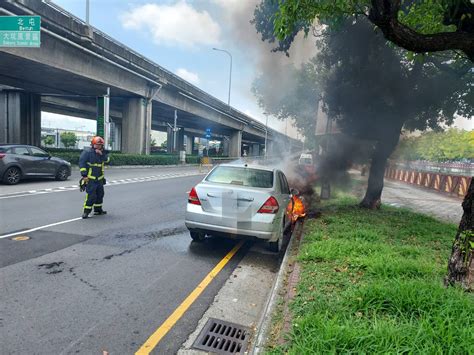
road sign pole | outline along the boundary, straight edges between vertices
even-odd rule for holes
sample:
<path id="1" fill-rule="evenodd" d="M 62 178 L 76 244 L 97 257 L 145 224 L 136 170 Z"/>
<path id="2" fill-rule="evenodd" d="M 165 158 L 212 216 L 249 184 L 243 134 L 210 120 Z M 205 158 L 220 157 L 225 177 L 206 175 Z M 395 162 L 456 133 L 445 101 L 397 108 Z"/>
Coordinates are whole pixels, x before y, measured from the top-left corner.
<path id="1" fill-rule="evenodd" d="M 107 88 L 107 93 L 104 97 L 104 148 L 106 149 L 110 149 L 110 88 Z"/>

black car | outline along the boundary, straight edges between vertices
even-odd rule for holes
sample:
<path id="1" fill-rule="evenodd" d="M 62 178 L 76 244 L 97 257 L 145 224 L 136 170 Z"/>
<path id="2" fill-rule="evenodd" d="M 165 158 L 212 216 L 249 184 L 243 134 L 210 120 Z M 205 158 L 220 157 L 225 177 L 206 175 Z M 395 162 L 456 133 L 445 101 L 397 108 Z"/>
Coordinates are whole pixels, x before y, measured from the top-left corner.
<path id="1" fill-rule="evenodd" d="M 18 183 L 21 179 L 46 177 L 50 178 L 54 177 L 57 180 L 62 181 L 67 180 L 71 173 L 71 164 L 68 162 L 59 158 L 53 157 L 45 151 L 35 146 L 19 144 L 0 144 L 0 179 L 6 184 L 12 185 Z"/>

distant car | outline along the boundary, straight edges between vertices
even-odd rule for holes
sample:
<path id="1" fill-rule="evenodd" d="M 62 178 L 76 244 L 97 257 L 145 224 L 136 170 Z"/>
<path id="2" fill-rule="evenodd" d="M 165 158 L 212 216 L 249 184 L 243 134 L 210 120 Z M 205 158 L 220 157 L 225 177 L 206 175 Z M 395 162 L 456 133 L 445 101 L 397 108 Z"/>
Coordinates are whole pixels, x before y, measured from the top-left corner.
<path id="1" fill-rule="evenodd" d="M 229 163 L 217 166 L 197 185 L 189 192 L 188 201 L 185 217 L 185 225 L 189 229 L 192 240 L 203 241 L 206 235 L 244 237 L 253 237 L 268 241 L 271 250 L 277 252 L 281 249 L 285 231 L 291 227 L 291 220 L 286 213 L 287 207 L 290 201 L 290 189 L 286 177 L 280 170 L 259 166 Z"/>
<path id="2" fill-rule="evenodd" d="M 67 180 L 71 174 L 71 164 L 68 162 L 59 158 L 53 157 L 45 151 L 35 146 L 19 144 L 0 144 L 0 179 L 6 184 L 12 185 L 17 184 L 20 180 L 28 178 L 39 178 L 43 177 L 54 178 L 61 181 Z"/>

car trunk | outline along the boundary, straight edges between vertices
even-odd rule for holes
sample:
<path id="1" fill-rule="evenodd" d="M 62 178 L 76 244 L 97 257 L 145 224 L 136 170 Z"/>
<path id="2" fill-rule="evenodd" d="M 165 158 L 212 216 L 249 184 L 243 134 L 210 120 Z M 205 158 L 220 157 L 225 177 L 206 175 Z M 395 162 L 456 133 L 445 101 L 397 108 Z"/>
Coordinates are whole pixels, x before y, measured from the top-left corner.
<path id="1" fill-rule="evenodd" d="M 232 219 L 241 222 L 250 222 L 262 206 L 272 194 L 272 189 L 245 187 L 240 187 L 236 185 L 227 185 L 205 182 L 198 185 L 196 189 L 203 211 L 221 216 L 225 219 Z"/>

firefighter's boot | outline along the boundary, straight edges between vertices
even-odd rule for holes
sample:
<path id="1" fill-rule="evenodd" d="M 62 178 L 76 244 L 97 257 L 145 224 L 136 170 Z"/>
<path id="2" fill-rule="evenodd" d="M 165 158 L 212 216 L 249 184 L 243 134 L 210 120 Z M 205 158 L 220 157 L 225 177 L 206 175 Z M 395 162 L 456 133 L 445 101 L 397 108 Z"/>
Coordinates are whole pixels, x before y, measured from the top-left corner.
<path id="1" fill-rule="evenodd" d="M 90 211 L 88 210 L 84 210 L 83 214 L 82 215 L 82 219 L 87 219 L 89 217 Z"/>
<path id="2" fill-rule="evenodd" d="M 101 208 L 97 209 L 94 210 L 94 215 L 103 215 L 107 214 L 107 211 L 106 211 Z"/>

